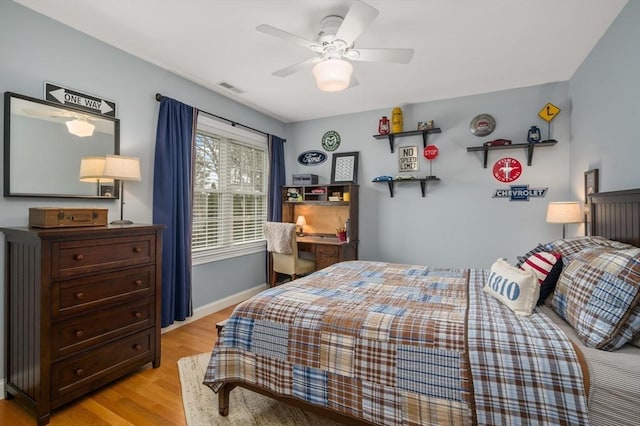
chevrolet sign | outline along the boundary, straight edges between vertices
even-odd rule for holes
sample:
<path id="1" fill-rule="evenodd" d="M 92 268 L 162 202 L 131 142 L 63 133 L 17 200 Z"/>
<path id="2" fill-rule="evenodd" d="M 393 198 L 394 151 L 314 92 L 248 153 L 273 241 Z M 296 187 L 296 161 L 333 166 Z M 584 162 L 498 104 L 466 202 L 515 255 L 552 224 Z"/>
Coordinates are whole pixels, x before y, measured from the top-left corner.
<path id="1" fill-rule="evenodd" d="M 508 198 L 512 201 L 529 201 L 529 198 L 544 198 L 549 188 L 529 188 L 529 185 L 512 185 L 507 189 L 496 189 L 492 198 Z"/>

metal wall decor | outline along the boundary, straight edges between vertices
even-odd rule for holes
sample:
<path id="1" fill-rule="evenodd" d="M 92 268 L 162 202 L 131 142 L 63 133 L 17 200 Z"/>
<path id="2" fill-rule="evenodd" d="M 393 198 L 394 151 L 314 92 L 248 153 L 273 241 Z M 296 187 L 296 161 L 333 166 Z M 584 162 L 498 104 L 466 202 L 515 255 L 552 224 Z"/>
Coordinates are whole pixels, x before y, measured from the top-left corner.
<path id="1" fill-rule="evenodd" d="M 327 159 L 327 154 L 322 151 L 310 150 L 311 151 L 306 151 L 302 153 L 298 157 L 298 163 L 304 165 L 309 166 L 313 166 L 318 165 L 324 163 Z"/>
<path id="2" fill-rule="evenodd" d="M 470 130 L 473 135 L 480 137 L 486 136 L 490 134 L 494 131 L 496 125 L 496 121 L 491 115 L 487 114 L 480 114 L 473 118 L 470 124 Z"/>
<path id="3" fill-rule="evenodd" d="M 327 151 L 334 151 L 340 146 L 341 138 L 338 132 L 333 130 L 331 130 L 324 133 L 321 140 L 323 148 Z"/>

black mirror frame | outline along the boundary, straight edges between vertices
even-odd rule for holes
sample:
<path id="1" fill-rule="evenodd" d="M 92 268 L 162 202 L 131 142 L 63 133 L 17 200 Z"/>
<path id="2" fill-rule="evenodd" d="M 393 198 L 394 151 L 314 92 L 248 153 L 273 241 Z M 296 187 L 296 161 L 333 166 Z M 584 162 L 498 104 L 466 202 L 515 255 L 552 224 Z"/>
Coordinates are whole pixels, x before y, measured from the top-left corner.
<path id="1" fill-rule="evenodd" d="M 4 98 L 4 172 L 3 176 L 4 184 L 4 197 L 61 198 L 105 199 L 110 200 L 119 199 L 119 181 L 114 181 L 114 195 L 109 197 L 105 196 L 77 194 L 52 194 L 30 193 L 14 193 L 11 191 L 10 178 L 11 163 L 10 159 L 11 145 L 11 100 L 15 98 L 61 109 L 68 110 L 114 122 L 114 150 L 113 154 L 120 155 L 120 120 L 117 118 L 90 113 L 83 109 L 75 108 L 73 106 L 63 105 L 7 91 Z"/>

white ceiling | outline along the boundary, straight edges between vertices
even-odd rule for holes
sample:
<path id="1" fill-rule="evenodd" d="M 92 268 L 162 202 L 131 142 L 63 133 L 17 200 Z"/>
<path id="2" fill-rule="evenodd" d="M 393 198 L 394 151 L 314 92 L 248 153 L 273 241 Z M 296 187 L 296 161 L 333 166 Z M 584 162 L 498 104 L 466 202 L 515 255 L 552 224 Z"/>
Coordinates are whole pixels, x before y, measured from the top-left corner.
<path id="1" fill-rule="evenodd" d="M 359 86 L 337 93 L 322 92 L 316 88 L 310 69 L 284 78 L 273 76 L 272 72 L 314 56 L 307 48 L 255 31 L 258 24 L 268 24 L 310 40 L 316 39 L 322 17 L 333 14 L 344 16 L 353 0 L 13 0 L 23 5 L 116 47 L 285 122 L 292 122 L 408 104 L 568 80 L 573 74 L 625 5 L 628 0 L 364 0 L 379 11 L 379 15 L 355 42 L 356 47 L 414 48 L 415 54 L 409 65 L 360 62 L 354 63 L 354 73 L 359 82 Z M 239 94 L 219 86 L 223 81 L 244 92 Z M 163 93 L 179 99 L 181 94 Z"/>

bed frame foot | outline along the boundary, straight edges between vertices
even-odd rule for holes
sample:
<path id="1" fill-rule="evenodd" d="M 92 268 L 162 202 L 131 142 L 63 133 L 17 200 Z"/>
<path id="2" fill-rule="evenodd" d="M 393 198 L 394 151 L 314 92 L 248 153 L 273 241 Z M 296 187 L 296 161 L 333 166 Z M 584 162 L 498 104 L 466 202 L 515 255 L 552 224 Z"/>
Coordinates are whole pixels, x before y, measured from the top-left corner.
<path id="1" fill-rule="evenodd" d="M 226 417 L 229 413 L 229 409 L 230 393 L 235 387 L 236 385 L 226 384 L 221 387 L 218 393 L 219 414 Z"/>

